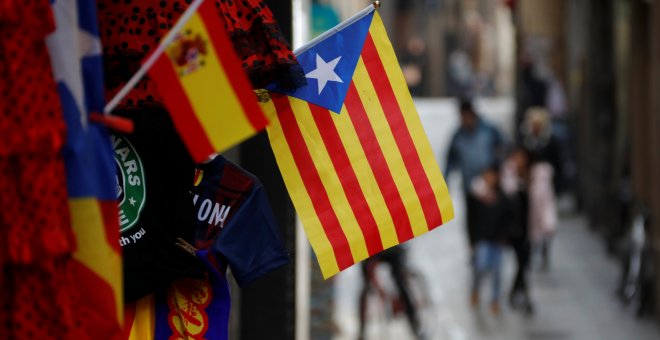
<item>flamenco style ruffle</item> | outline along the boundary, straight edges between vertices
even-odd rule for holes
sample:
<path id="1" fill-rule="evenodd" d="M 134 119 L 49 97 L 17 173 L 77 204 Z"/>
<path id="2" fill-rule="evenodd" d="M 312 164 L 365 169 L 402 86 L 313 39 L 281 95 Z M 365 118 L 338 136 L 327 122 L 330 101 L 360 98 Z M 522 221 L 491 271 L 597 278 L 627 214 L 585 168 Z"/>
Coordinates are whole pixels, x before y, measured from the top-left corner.
<path id="1" fill-rule="evenodd" d="M 3 37 L 0 41 L 0 111 L 0 204 L 0 304 L 0 339 L 42 339 L 85 338 L 85 333 L 77 319 L 76 306 L 79 302 L 76 292 L 75 281 L 71 274 L 72 254 L 76 247 L 70 221 L 64 163 L 60 152 L 66 137 L 65 124 L 44 38 L 55 28 L 49 0 L 27 1 L 0 0 L 0 31 Z"/>

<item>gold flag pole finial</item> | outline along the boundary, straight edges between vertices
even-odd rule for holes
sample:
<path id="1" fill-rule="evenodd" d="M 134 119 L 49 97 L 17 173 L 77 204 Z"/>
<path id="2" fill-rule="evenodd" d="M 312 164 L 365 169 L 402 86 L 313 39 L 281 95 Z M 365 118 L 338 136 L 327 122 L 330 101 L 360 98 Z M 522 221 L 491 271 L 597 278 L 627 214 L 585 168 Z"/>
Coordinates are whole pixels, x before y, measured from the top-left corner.
<path id="1" fill-rule="evenodd" d="M 377 0 L 373 2 L 374 7 L 377 9 L 381 6 L 379 5 L 381 5 L 379 0 Z"/>

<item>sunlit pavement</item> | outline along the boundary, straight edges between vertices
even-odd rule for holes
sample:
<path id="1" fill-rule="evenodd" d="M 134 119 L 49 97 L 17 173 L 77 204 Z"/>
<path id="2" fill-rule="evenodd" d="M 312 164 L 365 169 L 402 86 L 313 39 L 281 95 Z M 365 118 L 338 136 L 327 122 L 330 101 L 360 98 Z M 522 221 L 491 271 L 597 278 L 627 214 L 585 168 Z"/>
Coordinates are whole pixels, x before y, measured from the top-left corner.
<path id="1" fill-rule="evenodd" d="M 535 306 L 535 314 L 529 317 L 511 309 L 503 298 L 503 312 L 498 316 L 492 315 L 485 298 L 489 296 L 489 287 L 485 284 L 480 308 L 476 310 L 469 306 L 469 289 L 470 275 L 465 237 L 462 201 L 459 182 L 455 176 L 450 185 L 456 212 L 456 219 L 446 225 L 407 243 L 409 264 L 423 275 L 429 288 L 430 303 L 422 312 L 426 338 L 456 340 L 479 339 L 532 339 L 553 340 L 576 339 L 581 340 L 660 339 L 660 333 L 651 319 L 636 319 L 633 308 L 623 306 L 615 296 L 620 270 L 617 260 L 607 257 L 600 237 L 588 229 L 584 217 L 563 212 L 554 246 L 550 271 L 542 272 L 536 264 L 531 274 L 531 290 Z M 335 321 L 339 329 L 335 339 L 356 339 L 359 322 L 357 302 L 362 280 L 359 266 L 354 266 L 335 278 Z M 388 322 L 382 314 L 372 312 L 366 331 L 366 339 L 414 339 L 405 318 L 400 316 Z M 507 292 L 513 276 L 514 258 L 511 251 L 507 250 L 503 274 L 503 293 Z M 433 144 L 439 140 L 444 144 L 445 137 L 430 136 Z M 435 144 L 433 149 L 443 149 L 443 145 Z M 429 132 L 428 120 L 424 123 Z"/>

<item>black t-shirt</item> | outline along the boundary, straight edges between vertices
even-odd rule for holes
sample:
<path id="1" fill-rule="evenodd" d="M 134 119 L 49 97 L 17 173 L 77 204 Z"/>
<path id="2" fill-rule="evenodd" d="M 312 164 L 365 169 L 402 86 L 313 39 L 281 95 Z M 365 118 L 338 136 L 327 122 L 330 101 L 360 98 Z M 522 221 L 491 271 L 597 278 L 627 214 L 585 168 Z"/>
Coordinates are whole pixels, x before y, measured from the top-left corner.
<path id="1" fill-rule="evenodd" d="M 123 250 L 124 266 L 125 300 L 133 301 L 159 289 L 167 287 L 174 279 L 181 277 L 204 277 L 204 267 L 197 258 L 175 246 L 176 238 L 180 237 L 192 243 L 195 223 L 193 202 L 190 190 L 195 172 L 195 165 L 178 135 L 166 111 L 156 108 L 117 112 L 118 115 L 130 118 L 135 122 L 135 132 L 129 135 L 112 134 L 112 140 L 117 169 L 117 194 L 119 202 L 120 244 Z"/>

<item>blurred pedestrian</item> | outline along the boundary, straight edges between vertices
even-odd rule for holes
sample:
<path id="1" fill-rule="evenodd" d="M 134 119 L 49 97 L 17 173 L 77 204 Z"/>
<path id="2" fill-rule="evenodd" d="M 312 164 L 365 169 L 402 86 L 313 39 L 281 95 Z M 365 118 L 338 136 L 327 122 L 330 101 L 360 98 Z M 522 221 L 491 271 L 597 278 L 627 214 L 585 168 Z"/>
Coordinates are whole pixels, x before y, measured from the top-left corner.
<path id="1" fill-rule="evenodd" d="M 501 172 L 501 178 L 503 191 L 511 201 L 513 212 L 513 223 L 509 232 L 509 243 L 514 251 L 517 265 L 516 271 L 509 297 L 509 303 L 513 309 L 521 309 L 530 315 L 534 312 L 533 304 L 531 300 L 527 278 L 531 254 L 531 242 L 529 232 L 529 197 L 528 193 L 529 159 L 527 152 L 520 146 L 513 149 L 503 164 Z"/>
<path id="2" fill-rule="evenodd" d="M 536 162 L 530 167 L 529 186 L 529 219 L 531 236 L 533 247 L 541 254 L 542 268 L 545 270 L 549 269 L 550 263 L 550 248 L 552 240 L 556 231 L 557 220 L 556 201 L 555 195 L 552 183 L 554 169 L 548 162 Z"/>
<path id="3" fill-rule="evenodd" d="M 471 250 L 474 244 L 475 214 L 474 207 L 477 201 L 470 191 L 470 183 L 486 168 L 497 161 L 503 144 L 501 135 L 495 127 L 480 118 L 474 110 L 470 101 L 462 100 L 460 104 L 460 126 L 453 136 L 447 155 L 445 178 L 447 178 L 451 171 L 458 168 L 461 172 L 466 203 L 467 236 Z"/>
<path id="4" fill-rule="evenodd" d="M 543 269 L 548 269 L 550 264 L 550 245 L 556 230 L 557 221 L 556 198 L 556 191 L 559 186 L 558 170 L 562 168 L 559 142 L 553 133 L 550 114 L 544 107 L 531 107 L 526 113 L 522 127 L 523 139 L 523 145 L 530 157 L 529 182 L 528 186 L 529 198 L 529 222 L 530 232 L 533 248 L 540 253 Z"/>
<path id="5" fill-rule="evenodd" d="M 405 247 L 398 245 L 383 251 L 369 258 L 362 262 L 363 286 L 360 296 L 359 304 L 360 322 L 358 339 L 364 339 L 366 323 L 366 310 L 368 294 L 374 289 L 380 297 L 385 297 L 386 294 L 381 284 L 376 277 L 376 267 L 380 264 L 385 264 L 389 265 L 391 276 L 395 284 L 400 301 L 403 305 L 404 310 L 412 331 L 418 339 L 423 339 L 421 324 L 418 315 L 408 284 L 406 277 L 405 260 Z"/>
<path id="6" fill-rule="evenodd" d="M 561 179 L 560 172 L 562 168 L 562 152 L 561 143 L 557 135 L 553 129 L 551 113 L 545 108 L 540 106 L 530 107 L 526 112 L 525 117 L 520 127 L 521 133 L 521 144 L 528 153 L 532 163 L 547 162 L 553 167 L 553 190 L 558 191 Z"/>
<path id="7" fill-rule="evenodd" d="M 471 298 L 472 307 L 477 307 L 479 303 L 481 284 L 485 277 L 490 273 L 492 291 L 490 303 L 492 314 L 499 315 L 501 309 L 500 305 L 501 293 L 501 268 L 503 247 L 507 240 L 509 231 L 513 222 L 513 213 L 511 203 L 502 190 L 500 183 L 500 175 L 498 165 L 492 165 L 482 172 L 482 174 L 473 180 L 471 186 L 471 191 L 476 199 L 475 210 L 476 215 L 474 235 L 475 247 L 473 269 L 473 280 Z"/>

